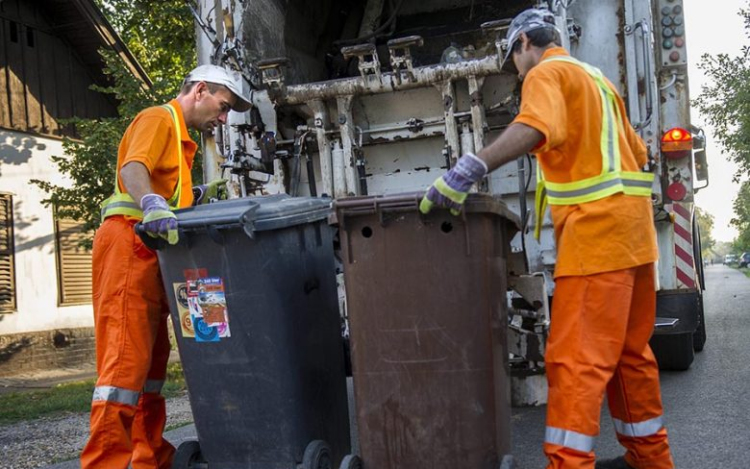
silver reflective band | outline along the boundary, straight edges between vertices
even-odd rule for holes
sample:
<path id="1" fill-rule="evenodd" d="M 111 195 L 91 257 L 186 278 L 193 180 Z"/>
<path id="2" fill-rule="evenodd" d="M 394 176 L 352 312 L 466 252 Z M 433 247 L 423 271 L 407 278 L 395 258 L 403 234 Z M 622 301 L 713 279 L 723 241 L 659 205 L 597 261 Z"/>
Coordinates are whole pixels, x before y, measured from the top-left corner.
<path id="1" fill-rule="evenodd" d="M 100 210 L 103 219 L 106 212 L 116 208 L 120 208 L 121 207 L 134 210 L 141 211 L 140 206 L 134 203 L 130 202 L 115 202 L 109 204 L 105 207 Z"/>
<path id="2" fill-rule="evenodd" d="M 92 402 L 100 401 L 115 402 L 136 407 L 137 405 L 140 393 L 132 390 L 110 386 L 97 386 L 94 390 Z"/>
<path id="3" fill-rule="evenodd" d="M 547 426 L 545 434 L 545 442 L 551 444 L 573 449 L 587 453 L 593 451 L 595 437 L 572 431 Z"/>
<path id="4" fill-rule="evenodd" d="M 143 391 L 145 393 L 151 393 L 160 394 L 164 384 L 165 384 L 165 380 L 147 380 L 144 386 Z"/>
<path id="5" fill-rule="evenodd" d="M 621 420 L 615 419 L 613 418 L 615 429 L 618 434 L 629 437 L 644 437 L 654 435 L 660 431 L 663 427 L 663 418 L 661 416 L 655 418 L 637 423 L 627 423 Z"/>

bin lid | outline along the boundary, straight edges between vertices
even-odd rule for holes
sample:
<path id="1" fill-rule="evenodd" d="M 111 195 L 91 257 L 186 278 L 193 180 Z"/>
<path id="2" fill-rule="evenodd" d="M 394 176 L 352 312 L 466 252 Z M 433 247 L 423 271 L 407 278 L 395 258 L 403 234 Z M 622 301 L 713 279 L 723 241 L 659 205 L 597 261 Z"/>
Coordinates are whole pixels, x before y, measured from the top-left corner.
<path id="1" fill-rule="evenodd" d="M 331 199 L 327 198 L 301 197 L 294 197 L 284 194 L 234 199 L 196 206 L 175 211 L 180 229 L 187 231 L 204 229 L 208 227 L 223 228 L 242 227 L 248 235 L 252 237 L 254 232 L 280 229 L 292 226 L 316 221 L 327 218 L 331 212 Z"/>
<path id="2" fill-rule="evenodd" d="M 383 196 L 366 196 L 343 198 L 335 201 L 334 206 L 338 220 L 343 221 L 344 217 L 371 214 L 380 211 L 418 211 L 420 202 L 424 196 L 424 192 L 412 192 Z M 464 213 L 485 213 L 497 215 L 508 220 L 513 228 L 520 231 L 521 227 L 520 217 L 508 208 L 507 204 L 498 197 L 487 194 L 473 193 L 468 195 L 464 205 Z M 439 212 L 441 209 L 433 209 L 433 213 Z"/>

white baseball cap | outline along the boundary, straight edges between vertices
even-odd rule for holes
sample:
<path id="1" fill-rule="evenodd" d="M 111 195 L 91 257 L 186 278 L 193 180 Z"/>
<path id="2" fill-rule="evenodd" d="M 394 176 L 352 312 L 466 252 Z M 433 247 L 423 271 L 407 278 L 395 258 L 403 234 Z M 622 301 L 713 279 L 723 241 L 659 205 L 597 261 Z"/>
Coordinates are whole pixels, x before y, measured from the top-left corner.
<path id="1" fill-rule="evenodd" d="M 242 78 L 239 72 L 234 71 L 215 65 L 206 64 L 208 65 L 201 65 L 195 68 L 186 76 L 185 83 L 196 82 L 201 81 L 221 85 L 229 89 L 237 98 L 232 110 L 239 112 L 244 112 L 251 108 L 251 99 L 243 93 Z"/>

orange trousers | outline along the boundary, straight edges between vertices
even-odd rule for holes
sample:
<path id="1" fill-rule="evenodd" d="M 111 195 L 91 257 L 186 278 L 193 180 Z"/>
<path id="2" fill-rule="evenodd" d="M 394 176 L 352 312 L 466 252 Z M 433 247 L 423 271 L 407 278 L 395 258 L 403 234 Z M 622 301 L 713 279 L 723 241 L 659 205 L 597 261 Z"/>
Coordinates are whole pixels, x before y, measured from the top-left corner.
<path id="1" fill-rule="evenodd" d="M 130 463 L 134 469 L 158 469 L 171 467 L 174 449 L 162 436 L 166 420 L 165 402 L 160 392 L 165 379 L 170 347 L 167 330 L 168 308 L 156 255 L 143 244 L 133 231 L 134 221 L 129 221 L 120 216 L 107 218 L 96 233 L 93 248 L 93 297 L 98 377 L 92 403 L 89 440 L 81 455 L 81 469 L 127 469 Z"/>
<path id="2" fill-rule="evenodd" d="M 561 277 L 556 280 L 550 331 L 545 358 L 549 387 L 547 418 L 544 451 L 549 460 L 548 469 L 594 469 L 595 462 L 594 447 L 595 438 L 599 433 L 600 412 L 605 392 L 619 442 L 626 450 L 625 459 L 635 469 L 670 469 L 674 467 L 669 448 L 667 433 L 662 421 L 662 407 L 657 363 L 649 345 L 654 326 L 656 304 L 654 264 L 648 264 L 628 269 L 586 276 Z"/>

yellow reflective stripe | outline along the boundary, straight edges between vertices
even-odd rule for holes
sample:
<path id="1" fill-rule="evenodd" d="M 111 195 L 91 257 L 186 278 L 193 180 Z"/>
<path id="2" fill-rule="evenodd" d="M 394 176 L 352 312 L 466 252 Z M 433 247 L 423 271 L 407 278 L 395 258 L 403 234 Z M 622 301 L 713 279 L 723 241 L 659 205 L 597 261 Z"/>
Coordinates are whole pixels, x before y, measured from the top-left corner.
<path id="1" fill-rule="evenodd" d="M 101 205 L 101 217 L 102 221 L 110 216 L 119 215 L 130 216 L 135 218 L 142 219 L 143 215 L 140 207 L 129 194 L 122 192 L 119 188 L 118 172 L 116 169 L 115 174 L 114 195 L 105 200 Z M 168 110 L 173 119 L 175 126 L 177 143 L 178 163 L 178 178 L 175 190 L 172 196 L 167 202 L 171 210 L 178 209 L 181 196 L 182 180 L 182 173 L 183 157 L 181 139 L 181 127 L 177 115 L 176 109 L 170 104 L 166 104 L 161 106 Z"/>
<path id="2" fill-rule="evenodd" d="M 554 184 L 546 181 L 548 203 L 554 205 L 564 205 L 585 203 L 600 199 L 621 192 L 630 195 L 651 196 L 654 175 L 650 173 L 616 172 L 583 181 L 587 184 L 576 183 L 576 190 L 566 189 L 567 184 Z"/>
<path id="3" fill-rule="evenodd" d="M 182 185 L 182 171 L 183 157 L 181 139 L 181 127 L 178 120 L 176 111 L 171 104 L 165 104 L 164 106 L 170 113 L 175 124 L 177 142 L 178 164 L 178 179 L 176 187 L 172 197 L 167 202 L 170 207 L 179 207 Z"/>
<path id="4" fill-rule="evenodd" d="M 463 204 L 468 195 L 467 193 L 457 191 L 452 188 L 448 186 L 444 179 L 441 177 L 435 181 L 434 186 L 438 191 L 440 193 L 452 201 L 458 204 Z"/>
<path id="5" fill-rule="evenodd" d="M 602 103 L 602 127 L 600 135 L 600 149 L 602 157 L 602 172 L 597 176 L 578 181 L 559 183 L 545 181 L 541 167 L 537 163 L 537 191 L 535 205 L 537 212 L 536 217 L 535 236 L 538 240 L 547 204 L 558 205 L 569 205 L 589 202 L 601 199 L 617 193 L 647 197 L 651 195 L 654 175 L 649 173 L 622 171 L 621 153 L 619 143 L 619 136 L 624 133 L 624 123 L 617 102 L 614 90 L 607 84 L 601 71 L 597 68 L 568 56 L 559 56 L 546 59 L 544 61 L 560 61 L 570 63 L 581 67 L 591 76 L 599 90 Z"/>
<path id="6" fill-rule="evenodd" d="M 538 160 L 537 162 L 537 182 L 535 198 L 535 219 L 534 236 L 537 241 L 540 239 L 541 230 L 545 213 L 546 211 L 548 201 L 547 197 L 546 184 L 542 176 L 541 170 Z"/>

